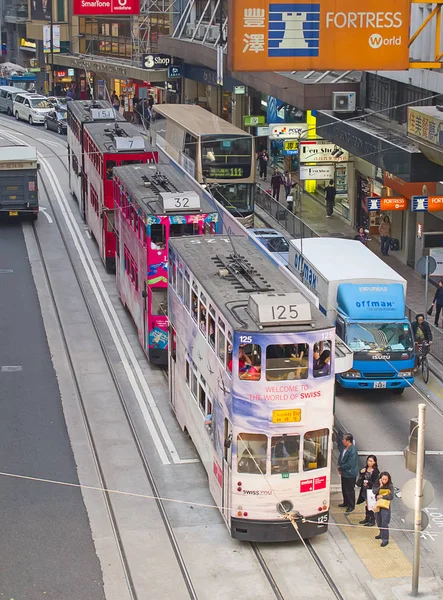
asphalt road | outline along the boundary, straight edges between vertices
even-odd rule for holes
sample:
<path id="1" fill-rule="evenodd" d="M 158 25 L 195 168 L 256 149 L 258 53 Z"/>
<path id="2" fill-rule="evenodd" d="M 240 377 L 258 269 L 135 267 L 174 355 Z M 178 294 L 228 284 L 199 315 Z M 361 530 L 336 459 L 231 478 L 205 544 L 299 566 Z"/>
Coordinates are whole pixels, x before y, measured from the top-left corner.
<path id="1" fill-rule="evenodd" d="M 1 408 L 0 431 L 0 470 L 9 473 L 78 483 L 76 468 L 67 432 L 56 375 L 52 363 L 21 227 L 18 223 L 0 223 L 0 396 Z M 21 600 L 100 600 L 104 598 L 102 574 L 89 527 L 89 522 L 80 490 L 45 483 L 0 476 L 1 541 L 0 546 L 0 598 Z M 13 371 L 4 367 L 17 367 Z"/>

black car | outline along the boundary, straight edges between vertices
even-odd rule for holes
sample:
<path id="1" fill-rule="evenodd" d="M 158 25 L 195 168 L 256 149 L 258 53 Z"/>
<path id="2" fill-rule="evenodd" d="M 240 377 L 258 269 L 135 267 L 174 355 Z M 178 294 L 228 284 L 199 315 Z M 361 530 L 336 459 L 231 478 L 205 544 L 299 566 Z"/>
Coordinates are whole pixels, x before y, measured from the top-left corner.
<path id="1" fill-rule="evenodd" d="M 48 113 L 45 117 L 44 125 L 46 130 L 53 130 L 60 134 L 67 134 L 67 111 L 60 108 L 57 108 L 52 111 Z"/>

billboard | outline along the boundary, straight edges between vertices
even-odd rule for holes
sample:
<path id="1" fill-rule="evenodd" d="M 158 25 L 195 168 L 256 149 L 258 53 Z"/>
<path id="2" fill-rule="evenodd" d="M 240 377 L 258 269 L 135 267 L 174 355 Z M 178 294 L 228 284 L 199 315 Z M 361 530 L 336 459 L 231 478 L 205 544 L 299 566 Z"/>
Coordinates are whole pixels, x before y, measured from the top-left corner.
<path id="1" fill-rule="evenodd" d="M 229 0 L 228 60 L 232 71 L 282 71 L 305 70 L 403 70 L 409 67 L 409 48 L 410 0 L 367 0 L 363 6 L 356 5 L 355 0 L 316 0 L 312 2 L 297 3 L 286 0 Z"/>
<path id="2" fill-rule="evenodd" d="M 51 19 L 52 4 L 52 0 L 31 0 L 31 20 L 36 21 L 50 21 Z"/>
<path id="3" fill-rule="evenodd" d="M 43 25 L 43 52 L 46 54 L 51 53 L 51 32 L 50 25 Z M 52 52 L 55 53 L 60 53 L 60 25 L 53 25 Z"/>
<path id="4" fill-rule="evenodd" d="M 420 106 L 416 107 L 408 107 L 408 135 L 416 137 L 420 140 L 441 148 L 443 147 L 443 113 L 439 111 L 433 106 Z"/>
<path id="5" fill-rule="evenodd" d="M 118 15 L 122 16 L 131 15 L 136 15 L 140 14 L 140 0 L 73 0 L 73 15 Z"/>

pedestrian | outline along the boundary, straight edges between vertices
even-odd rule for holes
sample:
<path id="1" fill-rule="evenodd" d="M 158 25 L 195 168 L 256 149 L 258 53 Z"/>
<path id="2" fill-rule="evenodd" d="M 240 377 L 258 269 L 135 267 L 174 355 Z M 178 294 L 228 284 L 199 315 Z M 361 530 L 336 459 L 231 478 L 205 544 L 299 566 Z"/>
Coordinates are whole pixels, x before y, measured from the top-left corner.
<path id="1" fill-rule="evenodd" d="M 381 251 L 382 255 L 388 256 L 389 249 L 391 240 L 391 224 L 389 216 L 385 215 L 379 226 L 379 233 L 381 237 Z"/>
<path id="2" fill-rule="evenodd" d="M 364 227 L 359 227 L 357 237 L 356 235 L 355 240 L 357 240 L 364 244 L 366 246 L 367 246 L 368 238 L 365 231 Z"/>
<path id="3" fill-rule="evenodd" d="M 265 181 L 267 181 L 267 167 L 269 160 L 269 156 L 268 151 L 264 148 L 259 152 L 258 156 L 259 176 L 259 177 Z"/>
<path id="4" fill-rule="evenodd" d="M 74 94 L 72 88 L 70 87 L 67 92 L 66 95 L 67 99 L 68 98 L 74 99 Z"/>
<path id="5" fill-rule="evenodd" d="M 440 315 L 440 313 L 443 307 L 443 280 L 440 280 L 437 288 L 435 294 L 432 306 L 434 306 L 436 310 L 434 323 L 437 328 Z"/>
<path id="6" fill-rule="evenodd" d="M 279 203 L 280 188 L 282 184 L 282 177 L 277 168 L 274 168 L 274 171 L 271 180 L 272 194 L 273 198 L 277 200 Z"/>
<path id="7" fill-rule="evenodd" d="M 377 500 L 377 504 L 375 510 L 376 522 L 381 532 L 374 539 L 382 539 L 381 547 L 387 546 L 389 542 L 389 525 L 391 517 L 391 503 L 394 497 L 394 489 L 390 474 L 386 471 L 381 473 L 378 481 L 373 486 L 373 492 L 376 496 Z"/>
<path id="8" fill-rule="evenodd" d="M 333 209 L 335 202 L 336 192 L 336 188 L 335 188 L 333 179 L 330 179 L 328 184 L 325 189 L 326 207 L 326 217 L 329 218 L 333 216 Z"/>
<path id="9" fill-rule="evenodd" d="M 115 91 L 116 90 L 114 90 L 111 95 L 111 102 L 114 109 L 117 113 L 119 111 L 120 103 L 119 98 Z"/>
<path id="10" fill-rule="evenodd" d="M 286 198 L 291 195 L 292 185 L 292 179 L 291 175 L 287 169 L 284 174 L 283 181 L 285 187 L 286 197 Z"/>
<path id="11" fill-rule="evenodd" d="M 374 485 L 378 482 L 380 475 L 377 462 L 377 459 L 375 455 L 370 455 L 367 457 L 365 467 L 361 469 L 359 477 L 357 481 L 357 486 L 361 487 L 357 503 L 358 504 L 365 502 L 365 518 L 359 522 L 361 525 L 370 526 L 375 526 L 375 512 L 374 514 L 375 497 L 372 490 Z"/>
<path id="12" fill-rule="evenodd" d="M 341 477 L 341 484 L 343 496 L 343 503 L 338 506 L 347 508 L 346 512 L 349 513 L 355 509 L 355 491 L 354 491 L 357 475 L 358 477 L 358 457 L 357 450 L 353 442 L 353 434 L 347 433 L 343 435 L 342 443 L 344 448 L 339 458 L 338 465 L 338 471 Z"/>

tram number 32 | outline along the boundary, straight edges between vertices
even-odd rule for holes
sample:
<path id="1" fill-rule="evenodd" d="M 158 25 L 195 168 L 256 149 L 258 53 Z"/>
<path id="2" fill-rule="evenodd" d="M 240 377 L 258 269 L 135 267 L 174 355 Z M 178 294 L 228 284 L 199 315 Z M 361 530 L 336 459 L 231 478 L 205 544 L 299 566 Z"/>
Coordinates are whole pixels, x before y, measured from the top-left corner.
<path id="1" fill-rule="evenodd" d="M 294 320 L 298 318 L 298 313 L 296 305 L 278 305 L 271 307 L 272 318 L 275 320 L 288 321 L 286 320 L 290 319 Z"/>
<path id="2" fill-rule="evenodd" d="M 176 208 L 188 208 L 189 206 L 190 201 L 188 197 L 174 197 L 175 204 L 174 202 L 174 204 Z"/>

